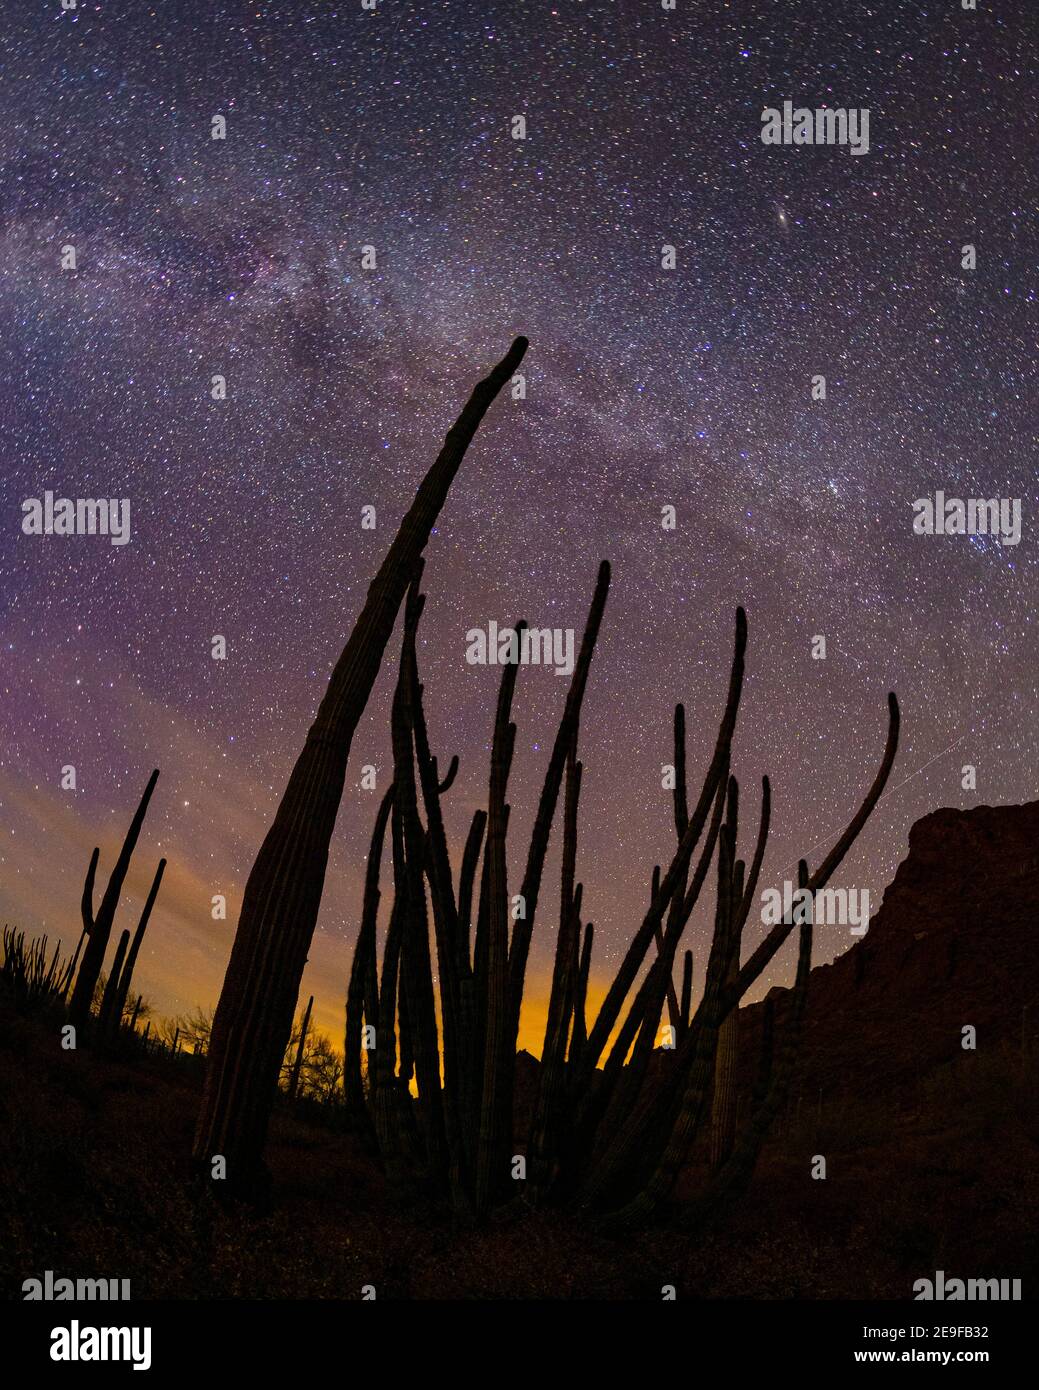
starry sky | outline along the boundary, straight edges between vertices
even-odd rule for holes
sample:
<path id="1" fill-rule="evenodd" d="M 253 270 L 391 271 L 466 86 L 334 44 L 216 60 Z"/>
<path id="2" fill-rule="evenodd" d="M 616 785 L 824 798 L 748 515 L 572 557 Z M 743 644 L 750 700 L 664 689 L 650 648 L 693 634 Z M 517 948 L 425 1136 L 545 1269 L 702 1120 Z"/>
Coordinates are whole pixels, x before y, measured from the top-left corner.
<path id="1" fill-rule="evenodd" d="M 374 14 L 350 3 L 104 0 L 4 2 L 0 42 L 0 918 L 75 944 L 82 877 L 96 842 L 106 875 L 152 766 L 162 769 L 116 927 L 133 925 L 160 854 L 170 863 L 134 982 L 167 1015 L 216 1002 L 246 876 L 377 562 L 472 384 L 520 332 L 529 337 L 526 400 L 498 399 L 469 453 L 428 548 L 420 659 L 434 751 L 462 766 L 446 804 L 456 861 L 474 807 L 484 803 L 498 670 L 465 663 L 465 631 L 492 621 L 582 629 L 599 560 L 611 559 L 614 578 L 582 720 L 584 779 L 578 873 L 597 932 L 593 984 L 600 992 L 646 907 L 651 869 L 673 852 L 670 795 L 660 787 L 676 700 L 688 708 L 691 783 L 706 770 L 727 682 L 734 608 L 746 606 L 751 637 L 734 766 L 744 788 L 743 854 L 751 849 L 760 774 L 774 781 L 773 833 L 762 886 L 794 876 L 799 854 L 817 863 L 871 781 L 884 744 L 887 689 L 900 695 L 904 739 L 887 794 L 834 883 L 880 894 L 906 852 L 910 825 L 935 807 L 1025 802 L 1039 795 L 1035 635 L 1039 99 L 1033 0 L 885 0 L 875 3 L 615 0 L 379 0 Z M 318 1026 L 338 1039 L 371 821 L 388 772 L 395 643 L 356 737 L 304 994 L 315 992 Z M 567 683 L 546 669 L 519 672 L 511 863 L 516 878 Z M 131 543 L 21 534 L 23 499 L 57 495 L 130 498 Z M 913 535 L 912 501 L 940 489 L 951 496 L 1021 498 L 1023 540 Z M 760 112 L 783 103 L 870 109 L 870 151 L 763 145 Z M 538 1048 L 554 937 L 556 859 L 531 958 L 522 1042 Z M 818 931 L 819 960 L 852 944 L 846 928 Z M 702 911 L 689 930 L 700 973 L 710 929 Z M 757 992 L 793 973 L 785 950 Z M 228 921 L 209 916 L 214 893 L 228 896 Z M 366 763 L 378 767 L 377 792 L 359 786 Z M 210 659 L 212 635 L 227 637 L 227 660 Z M 812 375 L 827 376 L 827 400 L 812 401 Z M 210 398 L 212 375 L 227 377 L 227 400 Z M 377 507 L 377 530 L 361 530 L 362 506 Z M 64 764 L 76 765 L 77 790 L 60 789 Z M 977 269 L 960 268 L 965 243 L 977 246 Z M 977 766 L 977 791 L 960 786 L 966 763 Z M 61 247 L 72 243 L 78 268 L 61 270 Z M 210 139 L 214 114 L 226 118 L 227 140 Z"/>

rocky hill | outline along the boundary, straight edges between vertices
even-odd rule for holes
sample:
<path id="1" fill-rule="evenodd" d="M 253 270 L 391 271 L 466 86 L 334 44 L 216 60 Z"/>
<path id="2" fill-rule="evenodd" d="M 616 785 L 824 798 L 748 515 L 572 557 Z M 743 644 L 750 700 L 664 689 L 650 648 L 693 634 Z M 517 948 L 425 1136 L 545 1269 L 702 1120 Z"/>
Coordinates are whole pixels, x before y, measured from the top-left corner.
<path id="1" fill-rule="evenodd" d="M 963 1055 L 962 1028 L 975 1028 L 979 1054 L 1005 1042 L 1034 1049 L 1039 1043 L 1039 801 L 1019 806 L 939 809 L 916 823 L 910 833 L 908 851 L 870 924 L 868 934 L 835 961 L 813 969 L 796 1086 L 807 1095 L 886 1086 L 913 1079 Z M 741 1010 L 741 1052 L 746 1063 L 754 1056 L 764 1005 L 756 1004 Z"/>

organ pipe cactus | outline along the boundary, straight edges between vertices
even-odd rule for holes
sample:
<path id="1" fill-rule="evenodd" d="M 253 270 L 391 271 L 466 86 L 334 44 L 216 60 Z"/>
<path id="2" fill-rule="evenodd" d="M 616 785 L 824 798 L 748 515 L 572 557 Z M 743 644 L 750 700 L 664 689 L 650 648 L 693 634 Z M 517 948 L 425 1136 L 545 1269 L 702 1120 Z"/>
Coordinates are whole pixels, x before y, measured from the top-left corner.
<path id="1" fill-rule="evenodd" d="M 594 941 L 594 926 L 590 921 L 584 928 L 580 951 L 573 1011 L 574 1015 L 568 1060 L 572 1060 L 575 1065 L 587 1040 L 586 1006 L 591 957 Z"/>
<path id="2" fill-rule="evenodd" d="M 680 1008 L 680 1024 L 679 1037 L 684 1037 L 688 1029 L 690 1021 L 693 975 L 693 954 L 691 950 L 686 950 L 684 954 L 682 984 Z"/>
<path id="3" fill-rule="evenodd" d="M 608 571 L 602 570 L 556 744 L 565 785 L 559 928 L 543 1050 L 527 1152 L 527 1183 L 511 1188 L 507 1180 L 516 1049 L 504 1046 L 512 1026 L 520 958 L 529 945 L 530 910 L 514 924 L 506 978 L 508 783 L 516 737 L 511 714 L 517 667 L 504 667 L 492 740 L 490 802 L 471 819 L 455 894 L 433 757 L 422 717 L 414 638 L 422 602 L 412 593 L 395 702 L 394 797 L 402 787 L 404 807 L 394 818 L 394 892 L 378 999 L 380 1053 L 370 1102 L 380 1149 L 390 1175 L 414 1171 L 416 1158 L 434 1190 L 448 1189 L 456 1210 L 483 1214 L 514 1190 L 530 1201 L 566 1200 L 616 1226 L 647 1217 L 668 1194 L 691 1145 L 714 1108 L 718 1116 L 712 1191 L 728 1196 L 745 1185 L 775 1111 L 796 1045 L 796 1026 L 783 1028 L 777 1057 L 742 1131 L 736 1132 L 732 1085 L 731 1016 L 795 925 L 781 922 L 741 964 L 742 934 L 754 900 L 770 828 L 771 790 L 764 778 L 757 838 L 749 869 L 737 856 L 740 789 L 729 771 L 746 651 L 746 617 L 739 611 L 729 689 L 710 765 L 694 808 L 686 806 L 684 716 L 676 711 L 676 847 L 668 871 L 654 870 L 650 907 L 590 1028 L 585 1018 L 593 932 L 581 926 L 581 889 L 575 880 L 581 764 L 576 760 L 580 702 L 603 606 Z M 425 899 L 413 868 L 420 854 L 431 899 L 438 954 L 443 1084 L 428 1066 L 412 1101 L 403 1083 L 412 1068 L 405 1045 L 396 1072 L 395 1018 L 410 1035 L 437 1027 L 430 992 L 402 986 L 410 953 L 420 961 L 429 941 Z M 715 860 L 717 880 L 715 927 L 699 1007 L 692 1011 L 692 956 L 686 951 L 681 1000 L 671 1004 L 672 971 L 679 942 Z M 844 856 L 883 789 L 897 749 L 898 710 L 891 696 L 888 740 L 880 770 L 859 811 L 806 886 L 822 886 Z M 550 763 L 523 882 L 537 887 L 559 787 Z M 355 1001 L 361 997 L 360 979 L 373 967 L 375 894 L 367 892 L 350 984 Z M 414 1124 L 433 1098 L 444 1102 L 447 1175 L 428 1147 L 429 1120 Z M 660 1069 L 649 1066 L 663 1009 L 678 1022 L 672 1055 Z M 802 1008 L 811 942 L 802 932 L 794 1022 Z M 428 825 L 419 822 L 413 756 L 417 760 Z M 478 870 L 481 887 L 472 942 L 472 900 Z M 346 1058 L 350 1076 L 360 1076 L 356 1052 Z M 368 863 L 369 883 L 377 883 L 378 864 Z M 654 943 L 656 955 L 638 981 Z"/>
<path id="4" fill-rule="evenodd" d="M 347 995 L 344 1049 L 344 1097 L 351 1116 L 356 1120 L 364 1115 L 364 1096 L 361 1068 L 362 1030 L 365 1025 L 375 1030 L 376 1040 L 378 1027 L 378 988 L 376 931 L 380 897 L 379 880 L 385 834 L 392 806 L 393 790 L 392 784 L 380 803 L 368 854 L 361 920 Z"/>
<path id="5" fill-rule="evenodd" d="M 486 949 L 481 951 L 486 1005 L 483 1015 L 481 1093 L 476 1172 L 476 1200 L 478 1212 L 486 1210 L 504 1178 L 504 1147 L 509 1136 L 504 1124 L 511 1119 L 511 1094 L 505 1074 L 515 1050 L 508 1047 L 509 961 L 507 868 L 505 844 L 509 810 L 506 798 L 517 728 L 509 719 L 518 670 L 516 663 L 503 667 L 492 745 L 484 879 Z"/>
<path id="6" fill-rule="evenodd" d="M 483 1216 L 514 1193 L 532 1201 L 565 1201 L 614 1227 L 647 1218 L 669 1197 L 678 1173 L 715 1107 L 724 1113 L 710 1190 L 725 1197 L 747 1182 L 790 1071 L 810 968 L 811 929 L 801 931 L 796 982 L 770 1069 L 741 1133 L 730 1108 L 736 1009 L 796 925 L 780 922 L 743 961 L 741 948 L 770 828 L 770 793 L 765 779 L 756 848 L 748 866 L 739 857 L 739 787 L 730 774 L 747 647 L 747 617 L 738 608 L 728 690 L 707 772 L 691 807 L 687 783 L 685 708 L 675 709 L 675 843 L 667 869 L 654 871 L 650 903 L 591 1021 L 586 1016 L 592 964 L 593 928 L 582 926 L 582 889 L 577 882 L 580 715 L 611 579 L 603 561 L 535 813 L 510 932 L 509 779 L 518 735 L 511 714 L 519 667 L 503 666 L 493 731 L 487 804 L 471 816 L 456 879 L 442 802 L 458 764 L 441 780 L 426 726 L 416 640 L 424 600 L 418 589 L 423 546 L 466 446 L 490 402 L 521 359 L 526 342 L 519 341 L 476 391 L 425 482 L 372 586 L 250 877 L 212 1036 L 211 1058 L 195 1144 L 196 1159 L 224 1153 L 232 1185 L 242 1191 L 258 1173 L 271 1100 L 320 899 L 325 863 L 352 738 L 406 591 L 404 632 L 392 710 L 393 784 L 378 809 L 348 992 L 344 1086 L 353 1111 L 369 1126 L 392 1183 L 421 1180 L 460 1214 Z M 527 1183 L 513 1167 L 516 1050 L 526 971 L 559 793 L 564 793 L 559 921 L 544 1043 L 527 1148 Z M 674 964 L 713 864 L 716 880 L 714 927 L 699 1004 L 693 1009 L 691 956 L 686 952 L 680 999 L 673 985 Z M 878 774 L 858 811 L 805 886 L 823 887 L 867 820 L 888 778 L 898 745 L 898 707 L 891 695 L 887 744 Z M 394 887 L 380 966 L 377 956 L 380 864 L 388 828 Z M 378 1030 L 366 1096 L 361 1074 L 362 1021 Z M 651 1065 L 665 1008 L 674 1044 L 658 1066 Z"/>
<path id="7" fill-rule="evenodd" d="M 439 1038 L 435 1011 L 424 873 L 425 833 L 419 819 L 413 745 L 415 711 L 412 700 L 415 633 L 423 603 L 415 581 L 408 596 L 400 677 L 394 697 L 392 728 L 393 733 L 395 806 L 399 809 L 403 830 L 407 899 L 401 954 L 401 1000 L 406 1006 L 419 1098 L 419 1110 L 427 1164 L 432 1175 L 438 1178 L 446 1162 L 446 1139 L 440 1073 Z"/>
<path id="8" fill-rule="evenodd" d="M 580 884 L 575 888 L 578 806 L 583 766 L 575 758 L 575 739 L 567 755 L 563 826 L 563 842 L 559 929 L 539 1078 L 539 1085 L 528 1152 L 528 1196 L 536 1199 L 548 1184 L 552 1170 L 552 1161 L 565 1093 L 567 1043 L 576 987 L 576 944 L 580 934 Z"/>
<path id="9" fill-rule="evenodd" d="M 665 1093 L 647 1097 L 631 1112 L 623 1134 L 617 1137 L 617 1145 L 636 1146 L 641 1134 L 643 1150 L 656 1154 L 651 1170 L 642 1172 L 639 1188 L 611 1220 L 615 1226 L 645 1219 L 670 1192 L 702 1120 L 707 1078 L 713 1068 L 712 1035 L 774 957 L 793 929 L 792 921 L 778 922 L 735 974 L 735 981 L 722 983 L 719 978 L 726 961 L 725 941 L 719 942 L 717 929 L 708 966 L 704 997 L 691 1026 L 676 1055 L 677 1071 L 686 1081 L 680 1101 Z M 860 807 L 817 870 L 807 880 L 804 886 L 812 894 L 824 886 L 840 863 L 870 815 L 887 782 L 897 751 L 900 720 L 897 699 L 890 693 L 887 742 L 878 772 Z M 652 1143 L 645 1144 L 646 1132 L 652 1134 Z"/>

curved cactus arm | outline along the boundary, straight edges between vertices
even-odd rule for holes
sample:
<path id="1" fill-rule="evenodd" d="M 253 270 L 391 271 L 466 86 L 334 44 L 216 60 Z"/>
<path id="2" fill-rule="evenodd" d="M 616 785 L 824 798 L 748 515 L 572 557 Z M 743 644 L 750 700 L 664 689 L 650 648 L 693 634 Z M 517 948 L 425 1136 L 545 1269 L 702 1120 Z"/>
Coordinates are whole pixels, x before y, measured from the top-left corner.
<path id="1" fill-rule="evenodd" d="M 679 939 L 699 897 L 713 852 L 725 803 L 721 790 L 725 781 L 724 776 L 719 783 L 719 793 L 705 845 L 688 891 L 682 904 L 681 917 L 676 920 L 669 920 L 666 942 L 662 941 L 660 946 L 661 954 L 669 952 L 670 958 L 666 965 L 669 980 L 673 959 Z M 747 885 L 743 891 L 740 909 L 733 925 L 733 941 L 737 959 L 742 930 L 747 918 L 763 860 L 770 823 L 770 787 L 767 776 L 763 781 L 762 809 L 755 853 Z M 684 999 L 685 983 L 683 979 L 683 1003 L 679 1011 L 681 1023 L 675 1034 L 683 1039 L 690 1027 L 689 1008 L 691 1001 L 691 978 L 690 974 L 688 1005 Z M 643 986 L 649 997 L 643 1001 L 643 1012 L 650 1011 L 655 1019 L 659 1014 L 660 1002 L 651 991 L 653 987 L 648 976 Z M 634 1079 L 644 1041 L 640 1035 L 631 1064 L 632 1078 Z M 634 1036 L 634 1030 L 629 1029 L 624 1050 L 624 1056 Z M 691 953 L 687 952 L 690 972 L 692 966 Z M 629 1088 L 626 1092 L 629 1102 L 633 1093 Z M 612 1053 L 607 1065 L 607 1073 L 613 1057 Z"/>
<path id="2" fill-rule="evenodd" d="M 538 803 L 521 888 L 525 916 L 515 921 L 507 961 L 507 1015 L 499 1046 L 498 1076 L 495 1080 L 497 1116 L 493 1124 L 499 1137 L 507 1133 L 512 1125 L 515 1060 L 526 969 L 546 854 L 568 749 L 577 732 L 587 679 L 609 588 L 611 566 L 604 560 L 600 565 L 588 617 Z M 474 957 L 477 1002 L 488 993 L 480 987 L 480 975 L 485 966 L 481 956 L 479 929 Z M 480 922 L 485 919 L 486 894 L 481 894 Z M 476 1046 L 480 1047 L 481 1020 L 478 1016 Z M 485 850 L 484 872 L 486 882 L 488 858 Z"/>
<path id="3" fill-rule="evenodd" d="M 448 770 L 443 780 L 438 783 L 437 790 L 442 797 L 452 786 L 457 776 L 460 764 L 458 756 L 454 755 L 451 760 Z"/>
<path id="4" fill-rule="evenodd" d="M 150 800 L 159 776 L 159 770 L 155 769 L 152 773 L 133 818 L 124 841 L 97 914 L 97 920 L 104 918 L 110 921 L 114 918 L 132 856 L 144 822 Z"/>
<path id="5" fill-rule="evenodd" d="M 891 692 L 888 697 L 889 720 L 886 744 L 880 767 L 858 811 L 806 886 L 813 893 L 824 886 L 857 837 L 884 790 L 897 754 L 900 724 L 899 708 L 895 694 Z M 726 1003 L 730 1008 L 737 1003 L 768 965 L 785 942 L 792 929 L 792 923 L 781 922 L 776 924 L 740 969 L 735 981 L 726 992 Z"/>

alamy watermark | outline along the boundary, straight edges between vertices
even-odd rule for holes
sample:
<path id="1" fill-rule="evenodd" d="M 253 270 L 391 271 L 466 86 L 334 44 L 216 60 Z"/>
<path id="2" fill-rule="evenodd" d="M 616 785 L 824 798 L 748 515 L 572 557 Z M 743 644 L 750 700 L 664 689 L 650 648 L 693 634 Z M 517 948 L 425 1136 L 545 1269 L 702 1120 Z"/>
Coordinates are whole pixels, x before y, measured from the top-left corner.
<path id="1" fill-rule="evenodd" d="M 524 664 L 554 666 L 556 675 L 569 676 L 574 670 L 575 629 L 499 628 L 497 622 L 491 620 L 486 630 L 474 628 L 466 632 L 466 660 L 469 665 Z"/>
<path id="2" fill-rule="evenodd" d="M 42 500 L 38 498 L 26 498 L 22 504 L 22 532 L 27 535 L 107 535 L 113 545 L 124 546 L 130 539 L 130 499 L 55 498 L 53 491 L 46 491 Z"/>
<path id="3" fill-rule="evenodd" d="M 860 156 L 869 152 L 870 108 L 794 108 L 792 101 L 785 101 L 781 108 L 765 107 L 761 115 L 762 127 L 760 140 L 767 145 L 847 145 L 854 156 Z"/>
<path id="4" fill-rule="evenodd" d="M 22 1288 L 25 1301 L 122 1301 L 130 1299 L 130 1280 L 126 1278 L 73 1279 L 65 1277 L 55 1277 L 53 1271 L 47 1269 L 42 1278 L 30 1277 L 23 1281 Z"/>
<path id="5" fill-rule="evenodd" d="M 821 888 L 813 892 L 806 888 L 798 888 L 788 879 L 781 890 L 772 888 L 764 890 L 761 895 L 762 908 L 761 917 L 763 925 L 770 926 L 788 920 L 795 925 L 813 924 L 849 926 L 852 935 L 863 936 L 868 929 L 870 910 L 870 895 L 868 889 Z"/>
<path id="6" fill-rule="evenodd" d="M 922 1278 L 914 1282 L 913 1287 L 916 1301 L 1021 1301 L 1021 1281 L 1018 1277 L 1012 1280 L 1007 1278 L 975 1279 L 946 1278 L 944 1271 L 938 1270 L 933 1279 Z"/>
<path id="7" fill-rule="evenodd" d="M 933 497 L 919 498 L 912 503 L 914 513 L 913 530 L 916 535 L 993 535 L 1001 545 L 1016 546 L 1021 540 L 1021 498 L 962 499 L 948 496 L 939 489 Z"/>
<path id="8" fill-rule="evenodd" d="M 127 1361 L 132 1363 L 133 1370 L 148 1370 L 151 1366 L 151 1327 L 95 1327 L 83 1325 L 76 1319 L 67 1327 L 56 1327 L 51 1330 L 51 1342 L 50 1357 L 52 1361 L 83 1362 Z"/>

